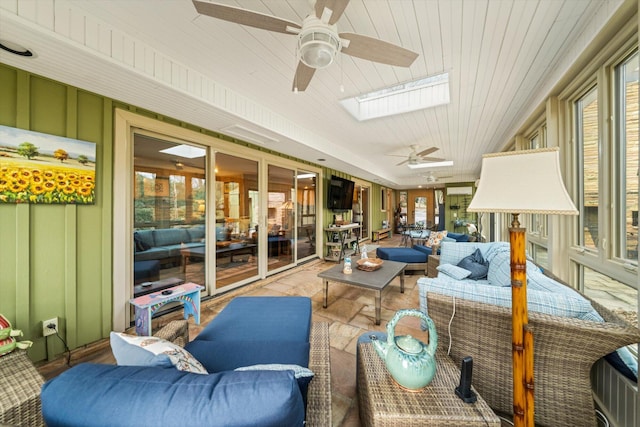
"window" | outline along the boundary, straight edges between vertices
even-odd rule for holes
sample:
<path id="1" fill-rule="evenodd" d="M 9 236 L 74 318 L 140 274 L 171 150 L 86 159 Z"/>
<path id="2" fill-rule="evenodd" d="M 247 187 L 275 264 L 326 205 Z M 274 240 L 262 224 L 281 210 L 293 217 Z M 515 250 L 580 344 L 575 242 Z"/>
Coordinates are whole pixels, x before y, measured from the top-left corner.
<path id="1" fill-rule="evenodd" d="M 579 220 L 580 226 L 579 245 L 594 251 L 598 250 L 598 224 L 599 214 L 598 210 L 599 198 L 599 149 L 598 138 L 599 134 L 597 88 L 593 87 L 575 103 L 576 135 L 579 162 L 578 169 L 582 173 L 579 177 L 580 183 L 580 193 Z"/>
<path id="2" fill-rule="evenodd" d="M 614 219 L 616 232 L 615 256 L 625 260 L 637 262 L 638 258 L 638 172 L 639 168 L 638 121 L 639 108 L 638 99 L 638 78 L 639 56 L 637 51 L 615 68 L 614 75 L 615 86 L 614 103 L 615 122 L 614 126 L 615 138 L 615 179 L 614 185 L 616 219 Z"/>
<path id="3" fill-rule="evenodd" d="M 540 214 L 530 214 L 528 217 L 527 226 L 529 249 L 530 254 L 535 262 L 544 267 L 549 267 L 547 252 L 548 224 L 548 215 Z M 545 148 L 547 145 L 547 139 L 546 124 L 536 126 L 533 132 L 526 138 L 527 142 L 526 149 L 534 149 Z"/>

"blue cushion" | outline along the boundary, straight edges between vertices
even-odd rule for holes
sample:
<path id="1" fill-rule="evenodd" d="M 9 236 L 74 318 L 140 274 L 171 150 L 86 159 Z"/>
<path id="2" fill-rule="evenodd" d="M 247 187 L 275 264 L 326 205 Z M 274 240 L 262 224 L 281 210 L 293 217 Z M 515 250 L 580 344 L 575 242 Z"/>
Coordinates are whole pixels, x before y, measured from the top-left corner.
<path id="1" fill-rule="evenodd" d="M 289 364 L 308 367 L 310 346 L 309 341 L 311 322 L 311 300 L 307 297 L 238 297 L 233 299 L 196 338 L 184 347 L 210 372 L 220 372 L 258 364 Z M 305 378 L 298 378 L 301 393 L 306 396 Z"/>
<path id="2" fill-rule="evenodd" d="M 427 262 L 427 255 L 422 252 L 410 248 L 396 247 L 391 248 L 377 248 L 377 256 L 384 260 L 388 260 L 407 263 L 423 263 Z"/>
<path id="3" fill-rule="evenodd" d="M 154 239 L 157 246 L 167 246 L 190 242 L 190 238 L 188 233 L 186 229 L 175 228 L 171 229 L 162 229 L 154 230 Z"/>
<path id="4" fill-rule="evenodd" d="M 208 372 L 218 372 L 236 369 L 240 367 L 261 364 L 293 364 L 308 367 L 310 346 L 309 342 L 283 341 L 278 340 L 272 341 L 261 341 L 256 339 L 240 340 L 205 340 L 196 338 L 185 346 L 186 350 L 202 364 Z"/>
<path id="5" fill-rule="evenodd" d="M 263 296 L 259 297 L 238 297 L 233 299 L 198 335 L 195 340 L 230 341 L 275 341 L 308 342 L 311 325 L 311 299 L 306 297 L 276 297 Z M 287 327 L 291 324 L 295 327 Z"/>
<path id="6" fill-rule="evenodd" d="M 135 236 L 140 240 L 142 244 L 149 248 L 156 246 L 153 234 L 154 230 L 139 230 L 135 232 Z"/>
<path id="7" fill-rule="evenodd" d="M 134 261 L 134 281 L 137 283 L 141 281 L 153 281 L 159 279 L 160 266 L 160 262 L 157 260 L 146 260 L 142 261 Z"/>
<path id="8" fill-rule="evenodd" d="M 135 252 L 135 260 L 138 261 L 160 259 L 166 258 L 170 256 L 170 250 L 164 247 L 152 247 L 149 250 L 141 252 Z"/>
<path id="9" fill-rule="evenodd" d="M 310 369 L 293 364 L 285 364 L 275 363 L 273 364 L 260 364 L 236 368 L 235 371 L 252 371 L 256 370 L 279 371 L 288 370 L 293 372 L 303 397 L 305 409 L 307 405 L 307 393 L 309 384 L 315 375 Z"/>
<path id="10" fill-rule="evenodd" d="M 198 226 L 187 229 L 187 231 L 191 242 L 201 242 L 202 239 L 205 238 L 206 231 L 204 226 Z"/>
<path id="11" fill-rule="evenodd" d="M 139 236 L 138 232 L 134 232 L 133 236 L 134 240 L 134 244 L 135 250 L 136 252 L 149 250 L 151 247 L 148 243 Z"/>
<path id="12" fill-rule="evenodd" d="M 462 233 L 456 233 L 448 232 L 447 237 L 455 239 L 458 242 L 468 242 L 469 240 L 469 235 Z"/>
<path id="13" fill-rule="evenodd" d="M 637 382 L 638 361 L 625 346 L 609 354 L 604 357 L 610 364 L 624 376 L 635 383 Z"/>
<path id="14" fill-rule="evenodd" d="M 433 253 L 433 251 L 431 247 L 429 247 L 422 245 L 414 245 L 412 249 L 417 250 L 427 255 L 427 257 Z"/>
<path id="15" fill-rule="evenodd" d="M 468 278 L 472 280 L 478 280 L 487 278 L 488 268 L 489 270 L 488 263 L 484 259 L 481 253 L 480 249 L 476 249 L 474 253 L 462 259 L 457 265 L 457 266 L 469 271 L 470 271 Z"/>
<path id="16" fill-rule="evenodd" d="M 310 346 L 309 341 L 311 322 L 311 299 L 306 297 L 262 297 L 238 297 L 233 299 L 196 338 L 184 347 L 210 372 L 219 372 L 252 365 L 265 364 L 290 364 L 308 367 Z M 305 379 L 298 379 L 301 391 L 306 395 Z"/>
<path id="17" fill-rule="evenodd" d="M 151 424 L 158 426 L 248 426 L 258 424 L 262 426 L 302 426 L 305 418 L 303 400 L 292 371 L 223 372 L 218 374 L 201 375 L 155 367 L 137 367 L 89 364 L 80 364 L 44 384 L 41 395 L 43 418 L 49 427 L 64 426 L 117 426 L 124 427 Z"/>

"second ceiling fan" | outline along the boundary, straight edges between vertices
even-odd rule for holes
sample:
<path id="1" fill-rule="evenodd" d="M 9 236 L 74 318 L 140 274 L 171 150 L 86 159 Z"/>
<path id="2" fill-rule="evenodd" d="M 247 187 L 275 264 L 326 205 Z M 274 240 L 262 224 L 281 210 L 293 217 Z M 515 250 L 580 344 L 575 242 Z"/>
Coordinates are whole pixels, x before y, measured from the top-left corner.
<path id="1" fill-rule="evenodd" d="M 304 91 L 308 86 L 316 70 L 330 66 L 338 52 L 372 61 L 395 66 L 409 67 L 418 57 L 417 53 L 385 41 L 353 33 L 338 33 L 336 23 L 342 15 L 350 0 L 316 0 L 314 13 L 307 16 L 301 24 L 281 18 L 237 7 L 204 1 L 192 0 L 198 13 L 231 22 L 271 31 L 298 36 L 298 46 L 297 50 L 299 59 L 292 87 L 293 91 Z"/>
<path id="2" fill-rule="evenodd" d="M 431 147 L 418 152 L 419 145 L 410 145 L 411 152 L 407 156 L 393 155 L 389 156 L 402 157 L 406 158 L 395 166 L 399 166 L 405 164 L 414 165 L 422 163 L 435 162 L 440 162 L 446 160 L 441 158 L 429 157 L 429 155 L 440 149 L 437 147 Z"/>

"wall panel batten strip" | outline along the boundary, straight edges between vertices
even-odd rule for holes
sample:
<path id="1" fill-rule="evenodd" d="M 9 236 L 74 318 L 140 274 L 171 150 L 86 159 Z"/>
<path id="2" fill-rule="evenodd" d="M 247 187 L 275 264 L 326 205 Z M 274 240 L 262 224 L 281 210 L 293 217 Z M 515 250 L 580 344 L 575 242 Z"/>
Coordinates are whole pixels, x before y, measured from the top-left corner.
<path id="1" fill-rule="evenodd" d="M 30 253 L 30 209 L 29 205 L 16 205 L 16 222 L 15 226 L 16 234 L 16 278 L 15 282 L 16 290 L 16 323 L 15 327 L 19 329 L 31 324 L 30 313 L 30 289 L 31 285 L 30 274 L 30 264 L 31 260 Z M 28 129 L 30 124 L 30 78 L 28 73 L 22 71 L 18 71 L 17 76 L 17 92 L 18 94 L 16 102 L 17 106 L 16 125 L 19 128 Z"/>
<path id="2" fill-rule="evenodd" d="M 77 139 L 78 119 L 78 112 L 77 99 L 78 92 L 75 87 L 67 86 L 66 105 L 66 116 L 66 137 L 69 138 Z"/>
<path id="3" fill-rule="evenodd" d="M 17 73 L 17 91 L 18 95 L 16 101 L 17 106 L 16 123 L 16 128 L 29 129 L 30 123 L 30 86 L 29 82 L 30 78 L 28 73 L 19 70 Z"/>
<path id="4" fill-rule="evenodd" d="M 103 226 L 101 239 L 103 249 L 102 253 L 101 298 L 102 334 L 106 337 L 113 328 L 112 323 L 113 288 L 112 289 L 113 277 L 112 236 L 113 232 L 112 228 Z M 115 141 L 113 128 L 114 118 L 114 105 L 110 99 L 105 98 L 103 105 L 103 134 L 102 143 L 98 147 L 97 156 L 102 159 L 100 168 L 102 169 L 100 176 L 107 177 L 113 177 L 114 171 L 114 161 L 113 154 Z M 99 184 L 101 189 L 100 200 L 103 224 L 113 224 L 113 181 L 109 180 Z"/>
<path id="5" fill-rule="evenodd" d="M 67 343 L 71 348 L 77 347 L 77 336 L 78 332 L 77 321 L 77 290 L 78 286 L 77 267 L 77 228 L 78 214 L 76 205 L 65 205 L 65 264 L 64 269 L 65 285 L 65 305 L 64 309 L 65 315 L 65 319 L 64 326 L 66 331 Z M 76 88 L 67 86 L 66 113 L 66 136 L 70 138 L 77 138 L 78 121 L 78 92 Z"/>
<path id="6" fill-rule="evenodd" d="M 77 255 L 77 205 L 66 204 L 65 207 L 65 268 L 64 266 L 65 288 L 65 305 L 64 309 L 66 318 L 64 324 L 66 331 L 67 343 L 71 349 L 77 346 L 77 283 L 77 273 L 76 269 Z"/>
<path id="7" fill-rule="evenodd" d="M 32 322 L 30 318 L 30 298 L 31 288 L 30 265 L 31 261 L 30 250 L 31 245 L 30 222 L 30 205 L 26 204 L 18 204 L 16 207 L 16 295 L 16 329 L 24 328 L 28 325 L 35 323 L 36 319 Z"/>

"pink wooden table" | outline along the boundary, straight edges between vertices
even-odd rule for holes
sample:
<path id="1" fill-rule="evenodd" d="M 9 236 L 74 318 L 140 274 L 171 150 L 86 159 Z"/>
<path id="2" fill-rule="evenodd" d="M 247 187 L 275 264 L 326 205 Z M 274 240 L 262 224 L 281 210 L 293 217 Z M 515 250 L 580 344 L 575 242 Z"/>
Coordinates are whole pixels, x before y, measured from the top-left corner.
<path id="1" fill-rule="evenodd" d="M 200 291 L 205 287 L 189 282 L 160 291 L 141 296 L 136 298 L 130 299 L 130 303 L 135 306 L 135 326 L 137 335 L 152 336 L 152 317 L 160 308 L 169 303 L 176 302 L 182 302 L 184 307 L 184 318 L 188 319 L 189 315 L 193 315 L 196 324 L 200 324 Z M 167 291 L 171 291 L 170 294 L 164 295 L 162 294 Z"/>

